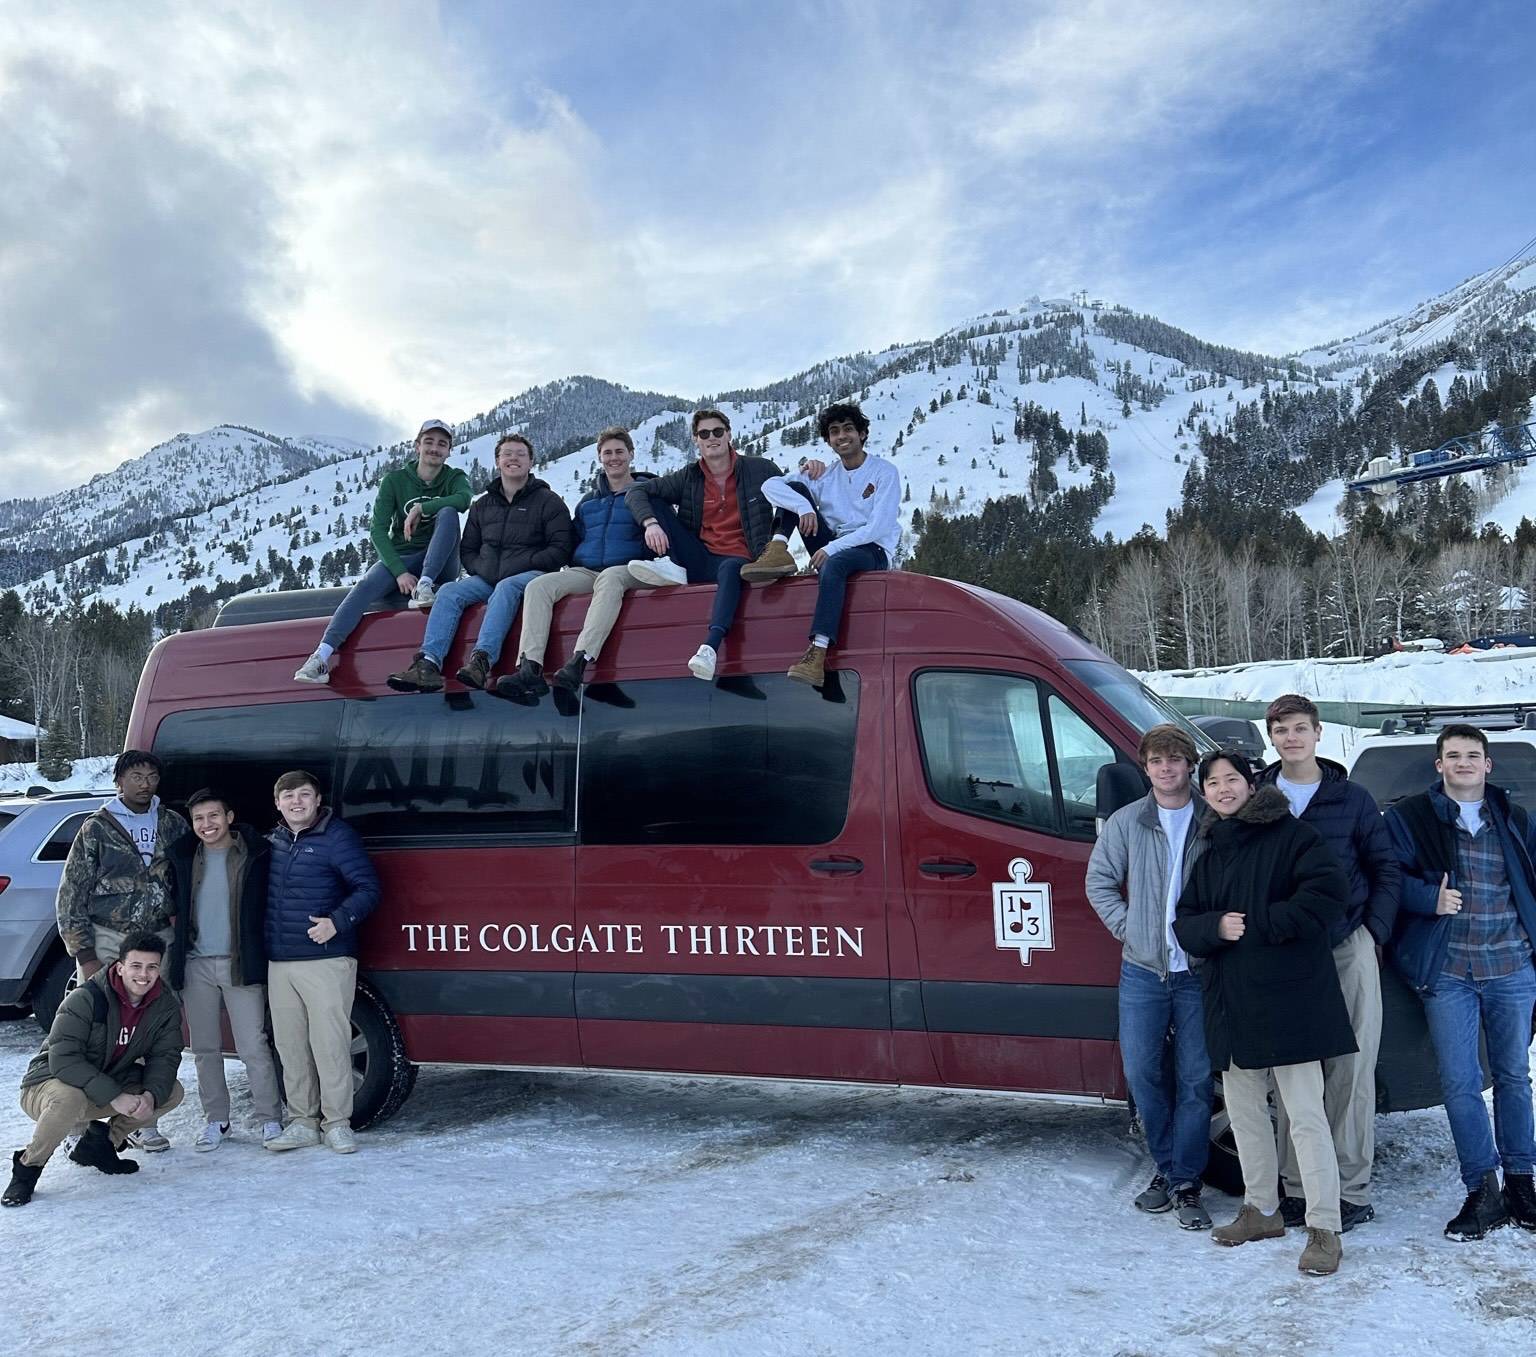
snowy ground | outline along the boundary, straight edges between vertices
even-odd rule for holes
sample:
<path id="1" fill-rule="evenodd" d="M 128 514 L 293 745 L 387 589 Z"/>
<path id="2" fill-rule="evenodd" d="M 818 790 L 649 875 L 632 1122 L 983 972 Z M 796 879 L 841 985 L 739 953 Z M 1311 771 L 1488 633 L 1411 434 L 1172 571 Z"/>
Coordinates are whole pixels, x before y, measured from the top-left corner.
<path id="1" fill-rule="evenodd" d="M 1378 1220 L 1348 1235 L 1342 1273 L 1329 1280 L 1297 1274 L 1298 1235 L 1228 1251 L 1128 1206 L 1149 1168 L 1120 1111 L 940 1093 L 426 1069 L 406 1108 L 345 1159 L 317 1149 L 278 1158 L 245 1138 L 204 1156 L 188 1148 L 199 1122 L 191 1059 L 184 1060 L 189 1101 L 164 1120 L 175 1146 L 131 1179 L 112 1179 L 55 1158 L 30 1208 L 5 1212 L 0 1320 L 10 1352 L 88 1353 L 138 1331 L 166 1354 L 697 1353 L 1392 1354 L 1536 1351 L 1536 1239 L 1508 1229 L 1480 1245 L 1452 1245 L 1439 1230 L 1461 1200 L 1448 1134 L 1438 1110 L 1380 1119 Z M 38 1035 L 28 1019 L 0 1023 L 0 1086 L 15 1088 Z M 0 1101 L 0 1140 L 22 1145 L 30 1126 L 9 1094 Z M 1209 1194 L 1218 1221 L 1234 1203 Z M 231 1062 L 238 1113 L 244 1085 Z M 152 1312 L 148 1330 L 126 1316 Z"/>
<path id="2" fill-rule="evenodd" d="M 34 762 L 0 764 L 0 796 L 23 794 L 33 786 L 43 786 L 55 791 L 72 790 L 98 790 L 111 788 L 111 771 L 116 755 L 108 755 L 83 757 L 73 761 L 71 775 L 65 779 L 49 780 L 40 775 Z"/>

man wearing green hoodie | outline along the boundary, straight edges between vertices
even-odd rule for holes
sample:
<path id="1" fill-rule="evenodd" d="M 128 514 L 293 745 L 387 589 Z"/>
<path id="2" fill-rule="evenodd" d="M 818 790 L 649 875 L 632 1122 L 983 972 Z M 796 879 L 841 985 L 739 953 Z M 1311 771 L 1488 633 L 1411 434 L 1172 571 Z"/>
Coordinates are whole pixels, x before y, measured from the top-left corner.
<path id="1" fill-rule="evenodd" d="M 452 445 L 452 431 L 442 420 L 426 420 L 415 439 L 415 462 L 391 470 L 380 484 L 371 520 L 370 540 L 380 559 L 347 594 L 330 621 L 319 646 L 293 676 L 297 682 L 328 684 L 332 658 L 358 624 L 369 606 L 397 591 L 407 596 L 411 607 L 429 609 L 434 601 L 436 582 L 454 579 L 458 573 L 459 514 L 468 510 L 473 491 L 465 471 L 445 465 Z"/>

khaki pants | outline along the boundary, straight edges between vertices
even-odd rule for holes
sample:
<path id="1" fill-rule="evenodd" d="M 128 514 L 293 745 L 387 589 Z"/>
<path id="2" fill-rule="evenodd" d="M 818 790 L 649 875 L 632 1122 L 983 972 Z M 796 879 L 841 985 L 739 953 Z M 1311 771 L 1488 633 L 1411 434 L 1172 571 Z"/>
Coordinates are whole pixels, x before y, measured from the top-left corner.
<path id="1" fill-rule="evenodd" d="M 20 1104 L 27 1116 L 36 1122 L 34 1134 L 23 1155 L 22 1162 L 31 1168 L 43 1165 L 66 1136 L 83 1123 L 109 1118 L 109 1133 L 115 1147 L 120 1148 L 131 1132 L 153 1123 L 153 1118 L 143 1121 L 123 1116 L 109 1106 L 92 1106 L 84 1090 L 55 1078 L 21 1089 Z M 155 1108 L 155 1117 L 174 1109 L 184 1098 L 184 1088 L 176 1081 L 166 1101 Z M 139 1083 L 130 1083 L 123 1088 L 126 1093 L 137 1094 L 143 1091 Z"/>
<path id="2" fill-rule="evenodd" d="M 1374 942 L 1368 930 L 1362 925 L 1334 949 L 1333 955 L 1359 1053 L 1324 1060 L 1324 1105 L 1334 1144 L 1343 1199 L 1361 1206 L 1369 1203 L 1374 1150 L 1376 1099 L 1375 1071 L 1382 1030 L 1381 977 Z M 1302 1196 L 1301 1175 L 1290 1140 L 1287 1113 L 1277 1108 L 1277 1131 L 1283 1187 L 1286 1195 Z"/>
<path id="3" fill-rule="evenodd" d="M 617 620 L 624 593 L 631 589 L 652 587 L 633 577 L 626 564 L 596 572 L 584 567 L 574 566 L 542 575 L 527 586 L 522 599 L 522 619 L 518 656 L 530 658 L 542 664 L 547 645 L 554 604 L 565 597 L 588 594 L 594 595 L 575 647 L 591 658 L 596 658 Z"/>
<path id="4" fill-rule="evenodd" d="M 284 1083 L 291 1121 L 324 1130 L 350 1125 L 354 1097 L 350 1013 L 356 986 L 357 960 L 348 956 L 300 961 L 270 961 L 267 987 L 276 1047 L 283 1064 Z"/>
<path id="5" fill-rule="evenodd" d="M 96 923 L 93 927 L 94 940 L 93 944 L 96 956 L 102 967 L 106 967 L 119 960 L 121 955 L 121 945 L 130 934 Z M 158 934 L 169 948 L 173 937 L 173 929 L 169 928 L 158 930 Z M 77 975 L 82 984 L 85 979 L 77 960 Z"/>
<path id="6" fill-rule="evenodd" d="M 228 1012 L 236 1050 L 247 1069 L 254 1115 L 261 1123 L 280 1119 L 275 1067 L 264 1029 L 266 1005 L 264 985 L 237 986 L 232 983 L 230 958 L 195 956 L 188 959 L 182 998 L 203 1112 L 208 1121 L 226 1124 L 230 1122 L 230 1096 L 225 1077 L 220 1008 Z"/>
<path id="7" fill-rule="evenodd" d="M 1279 1207 L 1278 1165 L 1276 1141 L 1268 1110 L 1268 1091 L 1272 1076 L 1277 1104 L 1285 1107 L 1307 1204 L 1306 1225 L 1336 1232 L 1341 1230 L 1339 1172 L 1323 1102 L 1324 1080 L 1322 1062 L 1311 1062 L 1250 1071 L 1231 1066 L 1223 1073 L 1223 1095 L 1237 1145 L 1245 1186 L 1245 1201 L 1268 1216 Z"/>

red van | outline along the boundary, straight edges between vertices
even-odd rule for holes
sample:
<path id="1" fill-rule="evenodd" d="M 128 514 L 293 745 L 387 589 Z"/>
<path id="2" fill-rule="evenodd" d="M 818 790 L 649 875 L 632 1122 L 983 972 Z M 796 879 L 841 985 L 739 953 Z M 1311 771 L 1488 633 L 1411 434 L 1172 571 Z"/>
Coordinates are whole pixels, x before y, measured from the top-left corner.
<path id="1" fill-rule="evenodd" d="M 149 657 L 136 698 L 128 741 L 166 760 L 165 796 L 173 800 L 210 781 L 226 790 L 250 823 L 272 824 L 271 783 L 283 770 L 306 767 L 368 844 L 384 885 L 382 903 L 364 930 L 356 1022 L 359 1126 L 389 1116 L 411 1091 L 417 1064 L 659 1071 L 947 1086 L 1099 1101 L 1126 1097 L 1116 1043 L 1119 949 L 1088 906 L 1082 883 L 1097 818 L 1143 790 L 1133 751 L 1147 726 L 1180 717 L 1081 636 L 1042 612 L 978 588 L 905 572 L 860 574 L 849 587 L 845 637 L 824 690 L 792 683 L 784 672 L 802 651 L 816 592 L 813 579 L 750 589 L 712 685 L 685 672 L 711 604 L 707 586 L 633 594 L 591 683 L 579 697 L 555 691 L 530 708 L 449 682 L 442 695 L 396 695 L 383 680 L 407 664 L 423 636 L 420 614 L 388 608 L 363 620 L 326 689 L 291 681 L 341 595 L 337 589 L 247 596 L 227 604 L 213 629 L 167 637 Z M 1430 1106 L 1439 1096 L 1418 1003 L 1401 990 L 1381 1062 L 1383 1106 Z M 587 599 L 559 604 L 548 665 L 570 654 Z M 446 663 L 448 675 L 467 657 L 467 639 Z"/>

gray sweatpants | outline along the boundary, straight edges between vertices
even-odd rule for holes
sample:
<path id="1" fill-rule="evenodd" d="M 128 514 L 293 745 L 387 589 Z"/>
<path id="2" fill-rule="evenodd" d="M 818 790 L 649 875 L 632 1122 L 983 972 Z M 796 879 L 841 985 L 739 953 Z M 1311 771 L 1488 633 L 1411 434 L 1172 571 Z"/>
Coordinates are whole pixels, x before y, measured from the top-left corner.
<path id="1" fill-rule="evenodd" d="M 182 997 L 191 1049 L 197 1072 L 200 1098 L 206 1121 L 227 1124 L 230 1120 L 230 1096 L 225 1076 L 220 1009 L 227 1010 L 236 1050 L 247 1069 L 254 1115 L 261 1123 L 280 1119 L 275 1067 L 264 1029 L 266 1007 L 265 986 L 232 984 L 230 958 L 196 956 L 188 958 Z"/>

